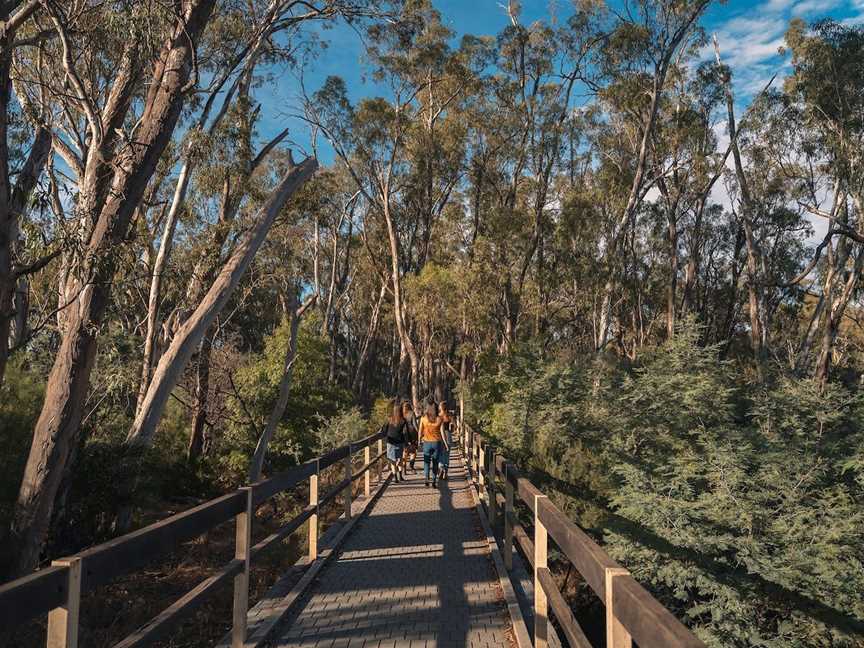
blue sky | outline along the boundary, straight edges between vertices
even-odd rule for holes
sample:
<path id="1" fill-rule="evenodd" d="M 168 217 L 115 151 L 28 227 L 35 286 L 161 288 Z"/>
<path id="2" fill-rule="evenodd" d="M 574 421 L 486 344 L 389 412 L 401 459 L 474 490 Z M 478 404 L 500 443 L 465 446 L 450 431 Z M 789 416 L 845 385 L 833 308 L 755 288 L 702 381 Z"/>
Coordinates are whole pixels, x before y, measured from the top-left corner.
<path id="1" fill-rule="evenodd" d="M 800 17 L 809 21 L 828 16 L 843 21 L 864 22 L 864 0 L 732 0 L 722 4 L 714 2 L 701 23 L 710 34 L 717 34 L 723 60 L 733 68 L 737 97 L 743 102 L 760 90 L 771 76 L 778 73 L 781 79 L 786 62 L 778 51 L 791 18 Z M 352 101 L 380 93 L 370 79 L 364 79 L 363 48 L 360 36 L 351 28 L 341 24 L 329 29 L 316 28 L 316 32 L 327 45 L 304 70 L 304 82 L 307 92 L 314 92 L 328 75 L 339 75 L 346 81 Z M 300 83 L 295 76 L 284 74 L 276 84 L 267 84 L 260 90 L 259 99 L 263 104 L 261 130 L 262 137 L 271 136 L 287 126 L 292 128 L 291 138 L 300 148 L 309 148 L 308 130 L 303 123 L 289 116 L 299 111 Z M 503 0 L 433 0 L 445 22 L 459 37 L 464 34 L 495 35 L 508 23 Z M 522 22 L 527 24 L 536 20 L 566 15 L 571 5 L 570 0 L 522 0 Z M 319 154 L 325 164 L 333 160 L 327 145 L 320 145 Z M 713 51 L 704 51 L 704 57 L 713 56 Z"/>

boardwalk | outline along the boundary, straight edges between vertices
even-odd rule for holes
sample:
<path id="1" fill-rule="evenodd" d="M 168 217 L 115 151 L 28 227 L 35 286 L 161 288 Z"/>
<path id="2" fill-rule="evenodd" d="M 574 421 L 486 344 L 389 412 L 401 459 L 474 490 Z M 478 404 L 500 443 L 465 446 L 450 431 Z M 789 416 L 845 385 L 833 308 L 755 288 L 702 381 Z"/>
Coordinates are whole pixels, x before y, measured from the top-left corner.
<path id="1" fill-rule="evenodd" d="M 460 454 L 454 451 L 451 479 L 438 489 L 424 487 L 421 473 L 400 484 L 391 483 L 368 515 L 348 537 L 337 559 L 328 566 L 286 620 L 270 645 L 274 648 L 329 648 L 339 646 L 378 648 L 452 647 L 493 648 L 512 646 L 509 619 L 467 484 Z"/>

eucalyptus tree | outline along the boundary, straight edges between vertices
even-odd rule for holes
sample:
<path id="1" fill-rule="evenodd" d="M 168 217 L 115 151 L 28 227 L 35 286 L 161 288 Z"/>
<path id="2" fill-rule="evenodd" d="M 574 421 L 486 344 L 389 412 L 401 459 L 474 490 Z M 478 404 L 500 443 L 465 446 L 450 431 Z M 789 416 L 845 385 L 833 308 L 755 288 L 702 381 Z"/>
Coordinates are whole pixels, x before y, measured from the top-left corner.
<path id="1" fill-rule="evenodd" d="M 46 122 L 51 114 L 44 110 L 30 110 L 27 96 L 15 97 L 11 73 L 16 50 L 38 48 L 44 37 L 38 33 L 33 15 L 41 9 L 40 2 L 34 0 L 5 2 L 0 9 L 0 120 L 0 385 L 3 381 L 11 343 L 21 344 L 26 323 L 26 277 L 46 265 L 57 254 L 52 251 L 29 259 L 21 253 L 21 223 L 29 198 L 48 159 L 51 147 L 51 132 Z M 28 154 L 16 163 L 14 152 L 10 146 L 10 139 L 18 129 L 32 132 Z M 12 184 L 11 173 L 17 170 L 17 180 Z M 16 340 L 10 339 L 14 322 Z"/>
<path id="2" fill-rule="evenodd" d="M 864 68 L 861 57 L 864 52 L 864 29 L 825 20 L 809 28 L 800 20 L 794 20 L 785 37 L 792 54 L 793 71 L 786 81 L 785 88 L 797 111 L 797 120 L 807 137 L 805 152 L 813 162 L 804 169 L 802 186 L 806 188 L 799 201 L 809 213 L 829 220 L 827 237 L 818 252 L 825 248 L 825 264 L 819 301 L 801 347 L 801 360 L 806 361 L 815 331 L 821 330 L 819 349 L 813 372 L 823 387 L 828 379 L 836 342 L 847 307 L 858 289 L 864 256 L 864 128 L 861 118 L 863 108 L 861 90 L 864 85 Z M 830 240 L 835 236 L 840 237 L 836 244 Z"/>
<path id="3" fill-rule="evenodd" d="M 668 0 L 651 0 L 646 2 L 626 2 L 624 11 L 616 14 L 604 43 L 598 64 L 606 81 L 600 96 L 618 116 L 619 127 L 628 132 L 631 144 L 631 162 L 625 167 L 627 180 L 619 215 L 611 225 L 604 252 L 606 280 L 601 299 L 596 347 L 599 352 L 608 345 L 612 324 L 613 304 L 621 247 L 628 235 L 637 212 L 655 181 L 650 175 L 651 144 L 670 71 L 703 41 L 698 21 L 711 0 L 690 0 L 683 2 Z"/>
<path id="4" fill-rule="evenodd" d="M 421 357 L 411 331 L 403 288 L 403 275 L 412 269 L 417 273 L 426 262 L 426 252 L 434 219 L 438 218 L 449 200 L 459 174 L 442 158 L 458 156 L 458 146 L 442 157 L 446 144 L 440 137 L 441 125 L 469 88 L 470 73 L 447 43 L 450 34 L 428 1 L 408 2 L 393 25 L 371 27 L 369 53 L 376 79 L 387 87 L 390 96 L 364 100 L 355 107 L 348 101 L 344 81 L 332 76 L 307 104 L 307 117 L 330 141 L 340 162 L 345 166 L 377 222 L 363 224 L 367 232 L 376 227 L 385 238 L 389 263 L 374 259 L 376 268 L 388 275 L 393 295 L 394 316 L 400 347 L 400 366 L 408 366 L 410 374 L 400 371 L 399 392 L 409 392 L 416 409 L 420 407 L 420 371 Z"/>
<path id="5" fill-rule="evenodd" d="M 97 333 L 109 304 L 118 255 L 128 236 L 132 219 L 179 119 L 185 97 L 194 86 L 197 44 L 209 21 L 215 5 L 215 0 L 186 0 L 177 14 L 149 5 L 103 8 L 113 16 L 111 21 L 94 21 L 70 34 L 66 15 L 60 6 L 46 2 L 50 23 L 57 34 L 49 54 L 63 74 L 51 77 L 50 97 L 62 97 L 70 136 L 55 125 L 55 150 L 63 154 L 75 177 L 77 199 L 75 208 L 81 244 L 71 263 L 62 291 L 70 305 L 64 315 L 61 342 L 48 379 L 43 407 L 37 423 L 12 525 L 15 549 L 14 570 L 19 573 L 35 566 L 48 528 L 55 495 L 71 449 L 78 438 L 82 414 L 97 350 Z M 92 54 L 106 63 L 97 74 L 84 75 L 76 63 L 78 51 L 100 43 L 100 50 Z"/>

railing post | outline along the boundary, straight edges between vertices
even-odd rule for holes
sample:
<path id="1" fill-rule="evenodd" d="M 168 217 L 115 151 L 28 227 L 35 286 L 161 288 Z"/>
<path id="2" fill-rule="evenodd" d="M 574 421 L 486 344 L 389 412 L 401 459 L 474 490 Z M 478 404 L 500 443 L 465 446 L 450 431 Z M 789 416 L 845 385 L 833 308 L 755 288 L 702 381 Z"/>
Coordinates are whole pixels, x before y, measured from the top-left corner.
<path id="1" fill-rule="evenodd" d="M 377 465 L 377 483 L 380 484 L 382 480 L 382 468 L 385 458 L 381 456 L 384 450 L 384 442 L 382 438 L 377 441 L 377 445 L 378 453 L 379 457 L 376 463 Z"/>
<path id="2" fill-rule="evenodd" d="M 309 518 L 308 536 L 309 554 L 309 561 L 310 563 L 316 560 L 318 556 L 319 516 L 319 497 L 318 493 L 319 481 L 319 460 L 316 460 L 316 469 L 315 474 L 311 475 L 309 479 L 309 502 L 310 506 L 315 506 L 315 511 Z"/>
<path id="3" fill-rule="evenodd" d="M 480 441 L 475 433 L 473 439 L 472 458 L 473 480 L 476 485 L 480 484 L 479 475 L 479 463 Z"/>
<path id="4" fill-rule="evenodd" d="M 485 464 L 486 460 L 486 451 L 487 449 L 485 444 L 478 444 L 478 462 L 479 464 L 477 472 L 478 478 L 480 500 L 482 500 L 485 493 L 487 493 L 486 486 L 486 468 Z"/>
<path id="5" fill-rule="evenodd" d="M 62 566 L 67 567 L 67 599 L 64 605 L 50 610 L 48 615 L 47 648 L 77 648 L 78 640 L 81 582 L 81 559 L 76 557 L 52 561 L 52 566 Z"/>
<path id="6" fill-rule="evenodd" d="M 623 568 L 605 568 L 605 592 L 606 626 L 607 648 L 632 648 L 632 637 L 618 620 L 615 614 L 613 603 L 613 592 L 615 577 L 620 576 L 629 575 L 629 572 Z"/>
<path id="7" fill-rule="evenodd" d="M 514 507 L 514 489 L 509 477 L 509 464 L 505 464 L 504 481 L 505 479 L 505 500 L 504 523 L 504 559 L 505 565 L 508 571 L 512 571 L 513 567 L 513 523 L 512 518 L 515 514 Z"/>
<path id="8" fill-rule="evenodd" d="M 535 495 L 535 506 L 534 561 L 534 615 L 535 621 L 534 636 L 534 648 L 548 648 L 548 599 L 538 576 L 539 569 L 547 568 L 548 554 L 548 534 L 547 530 L 540 520 L 539 509 L 541 500 L 547 499 L 545 495 Z"/>
<path id="9" fill-rule="evenodd" d="M 371 469 L 370 462 L 371 464 L 371 450 L 369 445 L 367 444 L 364 449 L 364 464 L 365 468 L 364 479 L 364 495 L 367 500 L 370 496 L 370 481 L 371 477 L 370 473 Z"/>
<path id="10" fill-rule="evenodd" d="M 233 623 L 232 634 L 232 648 L 242 648 L 245 643 L 247 631 L 247 619 L 249 596 L 249 582 L 251 535 L 251 527 L 254 514 L 253 499 L 253 489 L 249 487 L 243 487 L 238 490 L 245 495 L 245 502 L 244 511 L 236 516 L 235 558 L 243 561 L 243 567 L 241 571 L 234 579 Z"/>
<path id="11" fill-rule="evenodd" d="M 489 522 L 494 534 L 497 520 L 498 506 L 497 508 L 495 476 L 496 478 L 495 449 L 493 446 L 489 446 L 487 452 L 488 490 L 487 488 L 488 498 Z"/>
<path id="12" fill-rule="evenodd" d="M 344 460 L 345 478 L 348 482 L 343 492 L 344 504 L 344 511 L 345 519 L 347 520 L 351 519 L 352 491 L 353 482 L 351 481 L 352 473 L 352 455 L 349 445 L 349 452 Z"/>

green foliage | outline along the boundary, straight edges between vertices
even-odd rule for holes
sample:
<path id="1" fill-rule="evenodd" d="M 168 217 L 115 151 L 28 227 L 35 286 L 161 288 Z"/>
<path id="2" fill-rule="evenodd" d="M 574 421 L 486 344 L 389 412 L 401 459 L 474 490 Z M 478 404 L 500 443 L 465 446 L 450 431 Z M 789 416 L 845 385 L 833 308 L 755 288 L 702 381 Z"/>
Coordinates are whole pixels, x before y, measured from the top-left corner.
<path id="1" fill-rule="evenodd" d="M 367 421 L 358 407 L 352 407 L 331 415 L 324 415 L 320 414 L 316 416 L 318 424 L 315 430 L 315 454 L 321 454 L 363 438 L 367 433 Z"/>
<path id="2" fill-rule="evenodd" d="M 493 380 L 486 380 L 472 395 L 472 409 L 482 402 L 482 417 L 496 437 L 535 467 L 536 480 L 583 526 L 592 530 L 610 552 L 711 647 L 851 646 L 864 614 L 860 593 L 864 588 L 864 503 L 861 486 L 864 433 L 860 424 L 862 397 L 842 385 L 830 384 L 823 392 L 813 380 L 780 375 L 772 385 L 757 393 L 736 381 L 729 365 L 719 359 L 718 348 L 699 346 L 700 330 L 690 322 L 681 327 L 675 338 L 648 355 L 632 370 L 619 369 L 595 389 L 591 373 L 553 360 L 512 359 Z"/>
<path id="3" fill-rule="evenodd" d="M 14 360 L 7 365 L 5 379 L 0 386 L 0 447 L 4 448 L 0 454 L 0 521 L 10 519 L 26 463 L 32 435 L 32 430 L 40 411 L 44 390 L 44 384 L 37 374 L 27 368 L 18 360 Z M 0 540 L 8 529 L 0 526 Z"/>
<path id="4" fill-rule="evenodd" d="M 308 314 L 302 321 L 298 332 L 297 353 L 293 364 L 290 395 L 284 415 L 268 448 L 266 473 L 282 470 L 316 454 L 318 446 L 318 437 L 315 431 L 320 425 L 321 417 L 326 418 L 346 407 L 351 400 L 347 390 L 328 381 L 328 342 L 320 334 L 321 320 L 314 314 Z M 259 431 L 263 428 L 277 398 L 286 356 L 290 342 L 290 322 L 286 319 L 269 337 L 265 338 L 263 351 L 250 357 L 249 362 L 237 371 L 235 382 L 238 391 L 230 401 L 231 422 L 217 449 L 219 472 L 226 483 L 238 484 L 244 482 L 249 460 L 254 451 Z"/>

